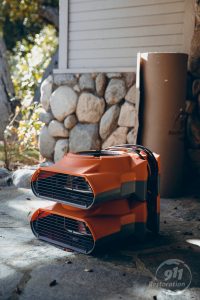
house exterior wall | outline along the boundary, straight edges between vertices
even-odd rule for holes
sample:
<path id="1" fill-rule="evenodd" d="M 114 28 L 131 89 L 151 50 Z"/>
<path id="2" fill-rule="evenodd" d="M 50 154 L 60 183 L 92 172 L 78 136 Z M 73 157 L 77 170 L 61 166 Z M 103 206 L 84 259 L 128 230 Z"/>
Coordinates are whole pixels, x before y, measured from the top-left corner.
<path id="1" fill-rule="evenodd" d="M 70 151 L 74 152 L 92 149 L 100 149 L 119 144 L 136 142 L 138 127 L 139 93 L 138 75 L 136 83 L 136 55 L 138 51 L 179 51 L 188 53 L 194 28 L 193 0 L 98 0 L 60 0 L 59 68 L 42 83 L 41 90 L 41 101 L 44 111 L 39 117 L 45 124 L 40 134 L 39 142 L 41 155 L 48 160 L 59 160 L 65 153 Z"/>
<path id="2" fill-rule="evenodd" d="M 193 0 L 100 0 L 81 0 L 60 0 L 60 10 L 61 14 L 60 19 L 60 40 L 59 69 L 67 69 L 71 70 L 84 69 L 118 69 L 125 68 L 136 69 L 136 58 L 138 52 L 188 52 L 191 40 L 191 32 L 194 27 L 192 15 L 193 7 Z"/>

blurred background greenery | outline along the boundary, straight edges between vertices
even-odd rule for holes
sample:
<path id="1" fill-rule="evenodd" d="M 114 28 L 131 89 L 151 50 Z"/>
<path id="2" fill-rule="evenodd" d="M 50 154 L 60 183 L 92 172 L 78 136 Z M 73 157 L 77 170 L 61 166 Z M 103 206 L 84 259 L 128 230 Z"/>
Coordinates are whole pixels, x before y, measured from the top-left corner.
<path id="1" fill-rule="evenodd" d="M 41 110 L 38 89 L 45 75 L 45 71 L 49 68 L 48 72 L 51 72 L 52 64 L 52 58 L 56 52 L 58 44 L 58 4 L 59 0 L 38 0 L 34 1 L 28 0 L 0 0 L 0 39 L 5 43 L 7 50 L 6 59 L 8 63 L 10 71 L 10 75 L 14 88 L 15 101 L 16 105 L 4 134 L 4 141 L 0 145 L 0 158 L 1 164 L 5 163 L 7 167 L 14 168 L 21 164 L 32 164 L 39 162 L 38 135 L 42 124 L 39 120 L 39 114 Z"/>

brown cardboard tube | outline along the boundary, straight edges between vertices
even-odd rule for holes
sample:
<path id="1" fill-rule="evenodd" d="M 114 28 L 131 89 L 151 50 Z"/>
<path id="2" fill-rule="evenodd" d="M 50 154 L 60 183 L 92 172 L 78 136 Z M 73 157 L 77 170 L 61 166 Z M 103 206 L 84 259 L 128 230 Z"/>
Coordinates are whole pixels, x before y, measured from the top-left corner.
<path id="1" fill-rule="evenodd" d="M 184 163 L 184 111 L 186 95 L 187 61 L 188 57 L 187 54 L 177 53 L 142 53 L 140 61 L 141 89 L 141 96 L 140 125 L 140 142 L 145 146 L 161 155 L 161 196 L 166 197 L 175 197 L 181 195 L 183 190 L 182 184 Z"/>

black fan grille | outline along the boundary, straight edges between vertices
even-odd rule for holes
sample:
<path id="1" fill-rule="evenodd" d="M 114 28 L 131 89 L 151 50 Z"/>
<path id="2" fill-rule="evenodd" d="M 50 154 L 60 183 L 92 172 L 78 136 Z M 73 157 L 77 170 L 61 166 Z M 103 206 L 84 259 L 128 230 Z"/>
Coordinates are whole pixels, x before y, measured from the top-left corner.
<path id="1" fill-rule="evenodd" d="M 90 231 L 86 224 L 80 221 L 73 219 L 61 216 L 54 214 L 48 214 L 50 215 L 40 217 L 31 223 L 32 229 L 34 234 L 40 239 L 63 248 L 72 249 L 82 253 L 89 253 L 93 250 L 94 246 L 94 240 Z M 80 224 L 85 227 L 85 232 L 83 233 L 80 232 Z"/>
<path id="2" fill-rule="evenodd" d="M 59 173 L 55 173 L 48 171 L 41 171 L 38 175 L 37 180 L 32 182 L 32 189 L 36 196 L 43 197 L 67 204 L 71 204 L 78 207 L 83 208 L 87 208 L 92 205 L 94 199 L 94 195 L 90 186 L 84 178 L 79 176 L 74 176 L 67 174 Z"/>

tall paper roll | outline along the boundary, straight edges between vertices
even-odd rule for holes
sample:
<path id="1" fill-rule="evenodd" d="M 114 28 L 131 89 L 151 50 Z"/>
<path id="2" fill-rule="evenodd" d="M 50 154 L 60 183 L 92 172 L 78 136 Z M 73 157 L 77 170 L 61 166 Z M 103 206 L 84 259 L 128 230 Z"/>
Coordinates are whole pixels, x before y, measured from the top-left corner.
<path id="1" fill-rule="evenodd" d="M 182 184 L 184 163 L 184 110 L 186 95 L 187 61 L 188 57 L 187 54 L 175 53 L 142 53 L 140 61 L 141 83 L 141 99 L 140 122 L 141 126 L 140 131 L 140 143 L 161 155 L 161 196 L 166 197 L 174 197 L 182 194 L 183 188 Z"/>

